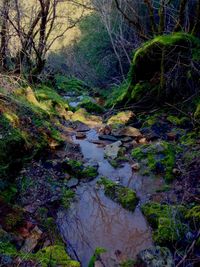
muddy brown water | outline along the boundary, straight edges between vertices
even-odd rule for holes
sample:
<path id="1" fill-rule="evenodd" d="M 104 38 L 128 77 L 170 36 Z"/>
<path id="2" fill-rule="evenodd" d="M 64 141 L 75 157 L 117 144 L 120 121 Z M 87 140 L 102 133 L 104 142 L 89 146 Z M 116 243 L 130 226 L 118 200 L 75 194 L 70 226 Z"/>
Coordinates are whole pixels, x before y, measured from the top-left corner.
<path id="1" fill-rule="evenodd" d="M 80 184 L 76 190 L 76 199 L 72 204 L 69 210 L 65 211 L 61 210 L 58 213 L 58 224 L 63 238 L 67 244 L 68 252 L 72 258 L 79 260 L 82 267 L 87 267 L 91 257 L 97 247 L 103 247 L 108 251 L 102 256 L 103 262 L 106 267 L 110 267 L 119 266 L 119 263 L 127 259 L 134 259 L 139 252 L 152 246 L 152 233 L 138 205 L 134 213 L 128 211 L 122 208 L 122 207 L 105 196 L 103 190 L 99 188 L 95 185 L 100 176 L 105 176 L 124 185 L 135 189 L 139 197 L 145 202 L 146 197 L 155 187 L 150 179 L 146 177 L 141 177 L 138 175 L 133 175 L 131 167 L 127 162 L 122 168 L 114 169 L 104 157 L 104 152 L 103 148 L 91 142 L 91 140 L 98 140 L 98 133 L 94 130 L 90 130 L 87 134 L 87 138 L 83 140 L 76 140 L 74 136 L 74 142 L 80 145 L 85 161 L 91 164 L 98 163 L 99 167 L 98 169 L 99 175 L 96 179 L 90 182 Z"/>

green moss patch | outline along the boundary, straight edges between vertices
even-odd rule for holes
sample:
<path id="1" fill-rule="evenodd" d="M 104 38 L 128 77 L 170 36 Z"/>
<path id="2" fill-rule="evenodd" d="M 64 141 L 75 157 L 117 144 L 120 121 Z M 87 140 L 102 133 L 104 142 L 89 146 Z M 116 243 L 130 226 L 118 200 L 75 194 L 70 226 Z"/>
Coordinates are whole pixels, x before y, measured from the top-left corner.
<path id="1" fill-rule="evenodd" d="M 186 211 L 186 208 L 183 206 L 175 206 L 151 202 L 142 206 L 142 211 L 153 229 L 153 238 L 155 242 L 161 245 L 168 245 L 179 241 L 183 238 L 186 233 L 188 229 L 188 226 L 184 223 L 184 219 Z"/>
<path id="2" fill-rule="evenodd" d="M 174 177 L 173 174 L 173 169 L 175 166 L 175 150 L 172 144 L 169 143 L 164 141 L 159 141 L 161 142 L 154 143 L 152 144 L 142 145 L 132 150 L 132 157 L 143 165 L 146 171 L 146 174 L 152 172 L 155 174 L 163 175 L 166 182 L 168 182 L 172 181 Z"/>
<path id="3" fill-rule="evenodd" d="M 97 169 L 97 168 L 90 166 L 84 166 L 83 162 L 74 160 L 68 160 L 68 161 L 64 163 L 64 169 L 68 170 L 66 171 L 73 175 L 77 178 L 82 179 L 87 179 L 85 180 L 89 181 L 97 177 L 98 174 Z"/>
<path id="4" fill-rule="evenodd" d="M 105 194 L 107 196 L 114 201 L 118 203 L 124 208 L 131 211 L 134 211 L 139 201 L 139 200 L 136 195 L 135 191 L 132 190 L 127 187 L 125 187 L 103 177 L 102 179 L 98 182 L 104 186 Z"/>

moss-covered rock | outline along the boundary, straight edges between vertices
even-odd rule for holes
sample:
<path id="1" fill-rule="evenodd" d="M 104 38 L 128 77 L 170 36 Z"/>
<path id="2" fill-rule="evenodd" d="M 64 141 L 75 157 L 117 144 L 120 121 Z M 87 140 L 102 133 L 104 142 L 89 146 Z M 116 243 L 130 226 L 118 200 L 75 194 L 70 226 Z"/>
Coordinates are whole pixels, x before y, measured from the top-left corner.
<path id="1" fill-rule="evenodd" d="M 85 109 L 81 108 L 77 110 L 71 117 L 72 121 L 79 121 L 86 124 L 87 125 L 92 127 L 101 125 L 102 123 L 102 119 L 98 116 L 92 115 L 88 113 Z"/>
<path id="2" fill-rule="evenodd" d="M 168 182 L 172 181 L 174 177 L 173 173 L 173 169 L 175 165 L 175 150 L 172 144 L 169 143 L 164 141 L 154 143 L 150 144 L 142 145 L 132 150 L 132 157 L 143 165 L 146 171 L 146 174 L 153 172 L 154 174 L 163 175 L 165 180 Z"/>
<path id="3" fill-rule="evenodd" d="M 77 178 L 82 179 L 87 179 L 85 180 L 89 181 L 97 177 L 98 173 L 96 168 L 92 166 L 84 166 L 83 162 L 74 160 L 69 160 L 63 163 L 64 169 L 66 169 L 69 173 L 73 175 Z"/>
<path id="4" fill-rule="evenodd" d="M 192 60 L 195 66 L 200 61 L 200 57 L 198 52 L 200 47 L 200 40 L 189 34 L 183 33 L 172 33 L 174 34 L 158 36 L 151 40 L 145 43 L 138 49 L 135 52 L 128 79 L 127 86 L 123 88 L 121 95 L 116 97 L 114 103 L 116 104 L 130 102 L 150 102 L 152 105 L 152 99 L 154 103 L 160 104 L 168 101 L 172 102 L 176 100 L 180 101 L 182 98 L 190 96 L 195 92 L 199 91 L 199 77 L 198 70 L 191 66 L 190 61 Z M 175 63 L 179 61 L 179 65 Z M 192 84 L 192 86 L 188 86 L 188 84 Z M 175 75 L 177 79 L 174 79 Z"/>
<path id="5" fill-rule="evenodd" d="M 168 245 L 175 242 L 180 241 L 184 236 L 187 231 L 188 227 L 187 226 L 184 222 L 184 220 L 186 212 L 186 208 L 183 206 L 175 206 L 150 202 L 151 203 L 144 204 L 142 207 L 142 211 L 153 229 L 153 238 L 156 243 L 163 245 Z"/>
<path id="6" fill-rule="evenodd" d="M 117 114 L 110 117 L 107 122 L 108 125 L 116 126 L 119 125 L 125 125 L 133 119 L 134 115 L 135 114 L 131 111 L 124 111 L 117 113 Z"/>
<path id="7" fill-rule="evenodd" d="M 54 266 L 69 267 L 80 267 L 80 263 L 79 263 L 76 261 L 71 260 L 69 256 L 67 254 L 65 250 L 65 248 L 63 244 L 59 244 L 57 245 L 49 246 L 43 249 L 38 251 L 34 256 L 33 258 L 34 258 L 40 263 L 42 267 Z"/>
<path id="8" fill-rule="evenodd" d="M 131 211 L 134 211 L 139 201 L 139 200 L 136 195 L 135 191 L 133 191 L 133 190 L 118 184 L 104 177 L 99 181 L 99 183 L 104 185 L 105 195 L 107 196 L 118 203 L 124 208 Z"/>

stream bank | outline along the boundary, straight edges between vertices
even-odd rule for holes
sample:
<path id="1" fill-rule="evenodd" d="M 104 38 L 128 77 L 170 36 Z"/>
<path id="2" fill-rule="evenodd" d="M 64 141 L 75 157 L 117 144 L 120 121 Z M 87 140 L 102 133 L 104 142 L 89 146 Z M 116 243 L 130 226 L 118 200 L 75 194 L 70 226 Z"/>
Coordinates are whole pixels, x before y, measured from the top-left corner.
<path id="1" fill-rule="evenodd" d="M 9 258 L 2 257 L 2 261 L 5 266 L 35 266 L 38 259 L 38 266 L 48 266 L 48 261 L 51 256 L 51 251 L 64 255 L 64 266 L 82 266 L 86 267 L 93 260 L 107 267 L 120 266 L 140 266 L 147 261 L 148 255 L 152 256 L 152 261 L 146 266 L 155 266 L 155 261 L 162 266 L 163 262 L 168 262 L 168 266 L 172 266 L 180 260 L 181 256 L 176 254 L 173 246 L 182 250 L 196 238 L 197 229 L 192 222 L 195 215 L 195 224 L 199 225 L 197 198 L 198 196 L 198 182 L 196 178 L 198 174 L 199 143 L 198 130 L 186 119 L 180 118 L 174 113 L 170 116 L 163 111 L 157 111 L 153 114 L 135 114 L 131 111 L 120 112 L 104 119 L 95 113 L 91 114 L 82 108 L 76 110 L 63 112 L 59 124 L 56 128 L 62 135 L 62 144 L 50 148 L 41 155 L 26 163 L 17 180 L 17 188 L 19 195 L 16 199 L 16 191 L 13 199 L 17 200 L 18 206 L 11 210 L 12 202 L 7 205 L 4 199 L 1 207 L 2 221 L 2 234 L 7 241 L 7 247 L 2 249 Z M 107 198 L 105 187 L 97 182 L 103 177 L 118 185 L 136 192 L 139 202 L 133 207 L 134 213 L 124 209 L 115 196 Z M 50 264 L 63 265 L 54 255 Z M 100 246 L 103 253 L 94 257 L 95 252 Z M 134 263 L 138 257 L 141 263 Z M 65 244 L 69 254 L 65 253 Z M 155 244 L 163 248 L 155 248 Z M 26 257 L 23 251 L 28 252 Z M 27 248 L 30 243 L 34 245 Z M 20 217 L 14 215 L 20 213 Z M 185 161 L 189 163 L 186 167 Z"/>

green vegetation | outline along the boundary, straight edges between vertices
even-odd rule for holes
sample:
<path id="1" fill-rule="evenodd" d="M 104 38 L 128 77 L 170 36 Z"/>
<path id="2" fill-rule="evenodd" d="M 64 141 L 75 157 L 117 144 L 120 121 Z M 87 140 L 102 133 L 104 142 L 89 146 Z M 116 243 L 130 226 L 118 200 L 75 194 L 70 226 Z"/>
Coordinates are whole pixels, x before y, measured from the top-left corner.
<path id="1" fill-rule="evenodd" d="M 198 81 L 195 86 L 195 87 L 190 90 L 185 87 L 186 81 L 177 80 L 172 82 L 172 80 L 168 81 L 164 78 L 165 74 L 170 73 L 170 70 L 175 66 L 169 59 L 167 55 L 171 52 L 171 56 L 175 61 L 178 54 L 180 61 L 184 63 L 186 57 L 191 53 L 191 60 L 198 63 L 200 60 L 199 53 L 197 53 L 200 47 L 200 41 L 192 35 L 178 32 L 173 34 L 158 36 L 151 40 L 143 44 L 140 48 L 135 51 L 131 67 L 126 84 L 126 86 L 122 85 L 120 95 L 115 95 L 114 99 L 111 104 L 126 103 L 126 102 L 151 101 L 153 98 L 156 105 L 156 99 L 160 104 L 164 101 L 168 100 L 172 102 L 174 100 L 179 100 L 178 98 L 183 95 L 186 97 L 190 96 L 192 92 L 198 91 Z M 192 82 L 195 78 L 195 74 L 187 75 L 188 72 L 193 73 L 191 67 L 189 67 L 184 70 L 184 76 Z M 155 73 L 157 73 L 157 77 L 155 77 Z M 117 92 L 119 93 L 119 89 L 117 88 Z"/>
<path id="2" fill-rule="evenodd" d="M 107 252 L 106 249 L 100 247 L 96 248 L 96 249 L 93 256 L 91 257 L 88 267 L 95 267 L 95 263 L 99 258 L 101 255 L 102 254 Z"/>
<path id="3" fill-rule="evenodd" d="M 102 184 L 104 187 L 106 197 L 107 196 L 114 201 L 115 201 L 121 205 L 124 208 L 131 211 L 134 211 L 137 205 L 139 200 L 138 199 L 135 192 L 127 187 L 117 184 L 114 182 L 104 177 L 102 177 L 100 181 L 98 183 Z"/>
<path id="4" fill-rule="evenodd" d="M 153 172 L 155 174 L 163 175 L 166 182 L 170 182 L 174 179 L 173 170 L 174 166 L 175 168 L 175 149 L 173 145 L 169 143 L 164 141 L 159 141 L 161 142 L 154 143 L 152 144 L 142 145 L 132 150 L 132 157 L 136 160 L 137 160 L 143 164 L 147 175 L 149 172 Z"/>
<path id="5" fill-rule="evenodd" d="M 64 208 L 68 209 L 70 206 L 71 201 L 73 200 L 75 196 L 75 192 L 70 189 L 65 189 L 64 187 L 62 194 L 62 196 L 61 203 Z"/>
<path id="6" fill-rule="evenodd" d="M 183 238 L 186 233 L 188 229 L 187 225 L 184 222 L 184 217 L 186 212 L 186 208 L 183 206 L 175 206 L 151 202 L 142 206 L 142 211 L 153 229 L 153 237 L 155 242 L 161 245 L 168 245 L 179 241 Z"/>
<path id="7" fill-rule="evenodd" d="M 92 179 L 96 178 L 98 174 L 97 169 L 91 166 L 88 166 L 84 167 L 83 162 L 74 160 L 68 160 L 65 164 L 66 170 L 77 178 L 82 179 L 92 180 Z"/>
<path id="8" fill-rule="evenodd" d="M 58 266 L 75 267 L 80 267 L 80 265 L 78 262 L 71 260 L 69 256 L 67 254 L 65 248 L 63 244 L 56 244 L 58 245 L 49 246 L 41 250 L 40 250 L 34 255 L 31 258 L 35 259 L 38 262 L 43 266 L 41 267 L 47 267 L 49 266 L 54 267 Z"/>

